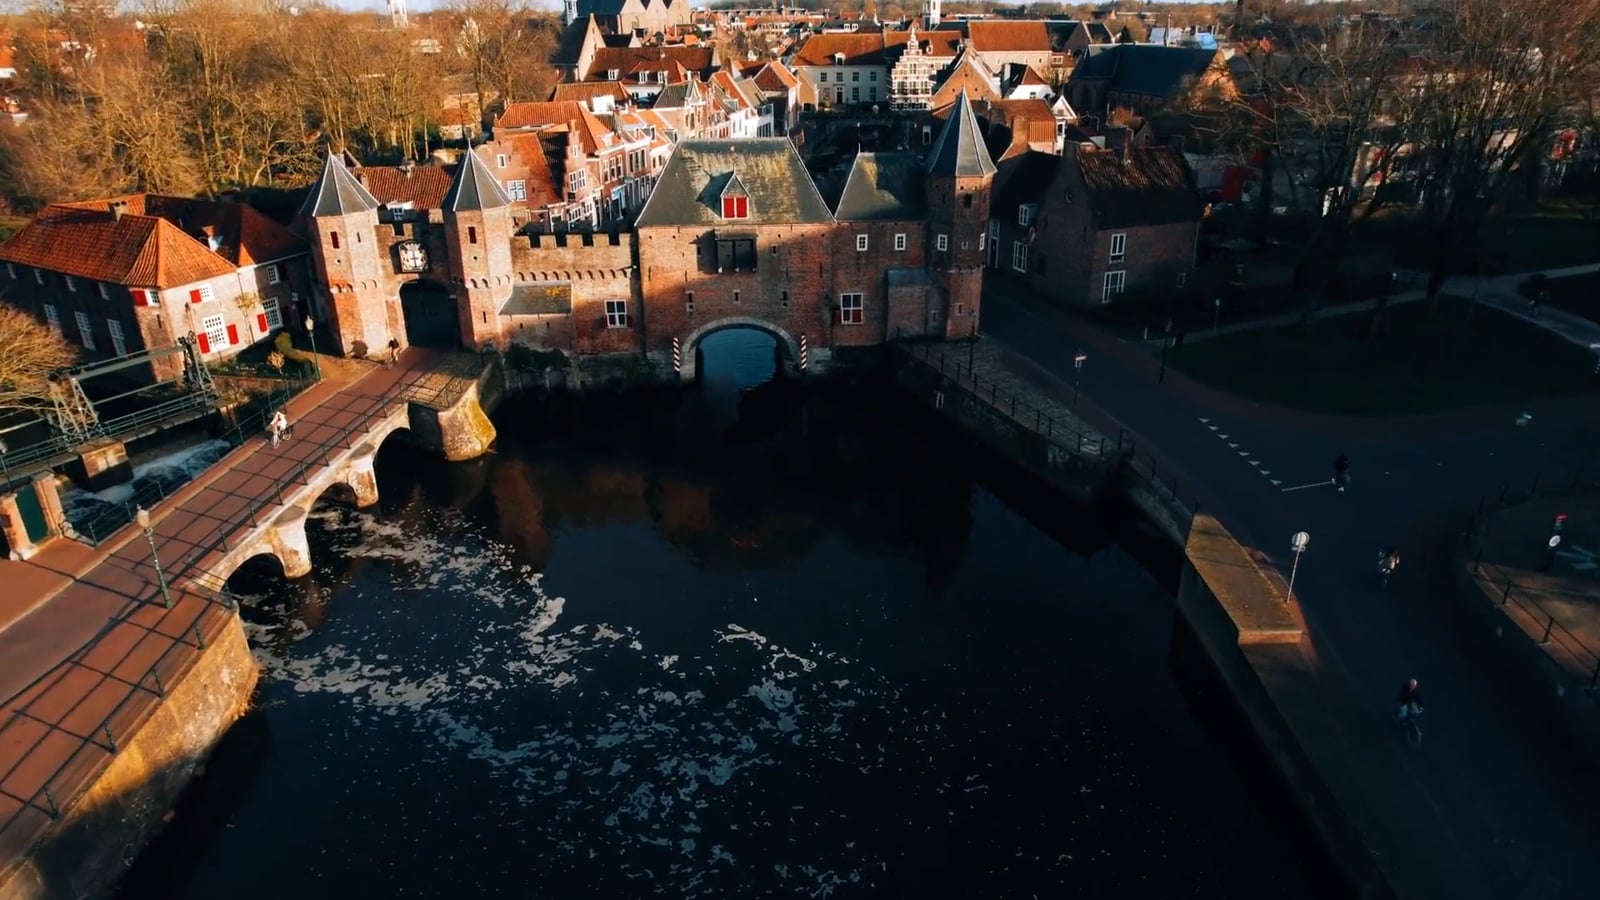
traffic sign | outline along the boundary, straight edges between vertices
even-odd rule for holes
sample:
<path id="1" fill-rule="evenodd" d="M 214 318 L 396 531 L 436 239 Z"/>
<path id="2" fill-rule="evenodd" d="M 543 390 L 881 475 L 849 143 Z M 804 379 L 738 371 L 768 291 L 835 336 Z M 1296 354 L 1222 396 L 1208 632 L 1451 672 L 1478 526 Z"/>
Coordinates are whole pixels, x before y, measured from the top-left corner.
<path id="1" fill-rule="evenodd" d="M 1291 540 L 1291 549 L 1297 553 L 1302 552 L 1309 546 L 1309 534 L 1303 531 L 1294 534 Z"/>
<path id="2" fill-rule="evenodd" d="M 1549 548 L 1553 549 L 1558 547 L 1561 543 L 1562 539 L 1560 535 L 1552 535 L 1549 539 L 1548 544 Z"/>

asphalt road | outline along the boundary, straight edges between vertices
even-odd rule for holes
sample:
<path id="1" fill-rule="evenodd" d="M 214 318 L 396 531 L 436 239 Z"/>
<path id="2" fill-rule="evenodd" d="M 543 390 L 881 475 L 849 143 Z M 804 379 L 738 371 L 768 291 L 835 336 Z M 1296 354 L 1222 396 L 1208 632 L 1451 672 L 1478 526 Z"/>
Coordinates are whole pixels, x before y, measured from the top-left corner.
<path id="1" fill-rule="evenodd" d="M 1306 530 L 1312 540 L 1299 568 L 1295 589 L 1318 647 L 1331 650 L 1363 696 L 1365 715 L 1388 716 L 1398 687 L 1408 677 L 1420 678 L 1428 703 L 1425 745 L 1372 747 L 1368 765 L 1407 766 L 1499 898 L 1586 898 L 1600 895 L 1600 809 L 1593 764 L 1577 755 L 1490 657 L 1446 590 L 1451 543 L 1485 491 L 1573 468 L 1595 458 L 1593 424 L 1600 421 L 1600 404 L 1587 397 L 1529 406 L 1535 418 L 1527 428 L 1513 425 L 1518 410 L 1505 408 L 1382 422 L 1322 417 L 1265 407 L 1216 394 L 1171 371 L 1158 383 L 1159 365 L 1144 348 L 1127 344 L 996 283 L 985 290 L 983 331 L 1066 400 L 1072 396 L 1072 357 L 1080 348 L 1090 356 L 1082 371 L 1083 416 L 1106 430 L 1126 429 L 1165 474 L 1176 473 L 1179 493 L 1218 517 L 1244 543 L 1270 553 L 1287 575 L 1291 534 Z M 1391 543 L 1402 548 L 1402 564 L 1386 591 L 1375 580 L 1377 552 Z M 1339 494 L 1329 484 L 1332 460 L 1343 451 L 1352 459 L 1350 488 Z"/>

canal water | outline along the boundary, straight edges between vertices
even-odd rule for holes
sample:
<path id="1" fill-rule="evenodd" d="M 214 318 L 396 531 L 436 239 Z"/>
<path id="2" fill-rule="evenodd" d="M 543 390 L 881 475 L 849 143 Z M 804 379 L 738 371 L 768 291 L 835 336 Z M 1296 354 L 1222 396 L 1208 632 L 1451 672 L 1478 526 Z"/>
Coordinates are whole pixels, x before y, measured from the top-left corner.
<path id="1" fill-rule="evenodd" d="M 380 506 L 360 512 L 329 504 L 312 516 L 313 575 L 290 584 L 266 569 L 235 576 L 264 675 L 256 711 L 233 735 L 168 831 L 130 875 L 123 896 L 196 898 L 981 897 L 1309 898 L 1329 895 L 1272 785 L 1247 776 L 1255 760 L 1225 737 L 1234 726 L 1201 676 L 1169 663 L 1173 616 L 1169 570 L 1156 575 L 1126 550 L 1140 534 L 1110 511 L 1039 500 L 945 430 L 871 387 L 770 382 L 771 340 L 746 331 L 707 358 L 699 388 L 571 401 L 514 400 L 500 410 L 495 454 L 450 466 L 391 441 L 379 453 Z"/>

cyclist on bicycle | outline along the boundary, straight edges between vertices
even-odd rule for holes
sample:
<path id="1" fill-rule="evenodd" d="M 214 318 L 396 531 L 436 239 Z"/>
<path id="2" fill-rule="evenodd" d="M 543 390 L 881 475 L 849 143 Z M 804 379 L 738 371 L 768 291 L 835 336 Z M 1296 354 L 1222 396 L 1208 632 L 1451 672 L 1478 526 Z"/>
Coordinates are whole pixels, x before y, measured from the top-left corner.
<path id="1" fill-rule="evenodd" d="M 1346 454 L 1340 453 L 1332 465 L 1334 473 L 1334 482 L 1339 492 L 1343 492 L 1348 482 L 1350 462 Z"/>
<path id="2" fill-rule="evenodd" d="M 1379 553 L 1379 563 L 1380 573 L 1385 576 L 1392 575 L 1394 571 L 1398 568 L 1400 557 L 1396 547 L 1390 546 L 1387 550 Z"/>
<path id="3" fill-rule="evenodd" d="M 1397 698 L 1398 708 L 1396 717 L 1397 721 L 1404 721 L 1409 718 L 1419 717 L 1422 713 L 1422 694 L 1418 680 L 1413 678 L 1402 685 Z"/>

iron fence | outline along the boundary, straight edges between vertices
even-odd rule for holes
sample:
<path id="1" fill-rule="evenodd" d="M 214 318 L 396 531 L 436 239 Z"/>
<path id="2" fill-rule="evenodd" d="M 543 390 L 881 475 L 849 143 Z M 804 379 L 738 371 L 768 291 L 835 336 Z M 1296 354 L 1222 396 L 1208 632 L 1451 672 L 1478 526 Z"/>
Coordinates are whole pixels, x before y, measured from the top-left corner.
<path id="1" fill-rule="evenodd" d="M 0 825 L 0 835 L 22 823 L 29 812 L 42 813 L 52 820 L 58 818 L 80 789 L 156 709 L 150 700 L 165 698 L 168 685 L 176 684 L 198 656 L 189 650 L 203 650 L 219 636 L 238 607 L 224 580 L 200 567 L 212 554 L 224 554 L 242 545 L 241 531 L 247 535 L 262 521 L 262 512 L 281 505 L 286 491 L 311 484 L 311 471 L 326 466 L 334 453 L 353 448 L 366 430 L 363 426 L 407 401 L 383 395 L 358 408 L 351 424 L 324 443 L 287 478 L 278 479 L 271 494 L 248 499 L 244 516 L 219 530 L 214 540 L 192 549 L 167 567 L 169 583 L 184 580 L 188 593 L 198 594 L 206 603 L 192 626 L 176 637 L 163 632 L 173 642 L 147 671 L 128 684 L 128 694 L 86 734 L 71 735 L 82 742 L 29 797 L 14 796 L 21 803 Z M 126 624 L 154 633 L 157 629 L 132 621 L 142 604 L 131 607 L 68 658 L 82 661 L 104 636 Z M 264 430 L 265 419 L 276 406 L 271 402 L 230 431 L 227 440 L 235 447 Z M 28 713 L 26 704 L 0 726 L 0 745 L 7 731 L 25 722 L 34 727 L 45 722 L 45 733 L 29 743 L 29 753 L 60 728 Z M 37 679 L 14 696 L 20 696 L 38 684 Z M 103 672 L 102 680 L 115 679 L 111 672 Z M 402 396 L 410 384 L 396 388 Z M 216 608 L 228 615 L 209 615 Z"/>
<path id="2" fill-rule="evenodd" d="M 934 354 L 930 343 L 899 340 L 893 345 L 906 354 L 908 359 L 921 364 L 930 372 L 938 372 L 948 385 L 1043 438 L 1053 446 L 1075 456 L 1099 460 L 1120 459 L 1132 448 L 1121 432 L 1115 442 L 1097 432 L 1073 425 L 1013 392 L 1005 390 L 995 380 L 982 376 L 973 365 L 947 359 L 944 353 Z"/>
<path id="3" fill-rule="evenodd" d="M 1481 495 L 1475 512 L 1469 516 L 1464 533 L 1464 542 L 1472 564 L 1472 574 L 1487 584 L 1486 590 L 1503 610 L 1515 610 L 1531 622 L 1540 646 L 1555 645 L 1589 671 L 1588 689 L 1600 689 L 1600 647 L 1591 646 L 1539 602 L 1536 592 L 1528 590 L 1519 591 L 1515 580 L 1505 567 L 1484 560 L 1484 540 L 1493 534 L 1497 515 L 1507 507 L 1538 499 L 1554 499 L 1600 490 L 1600 470 L 1579 467 L 1571 470 L 1538 472 L 1529 482 L 1504 482 L 1495 490 Z"/>

